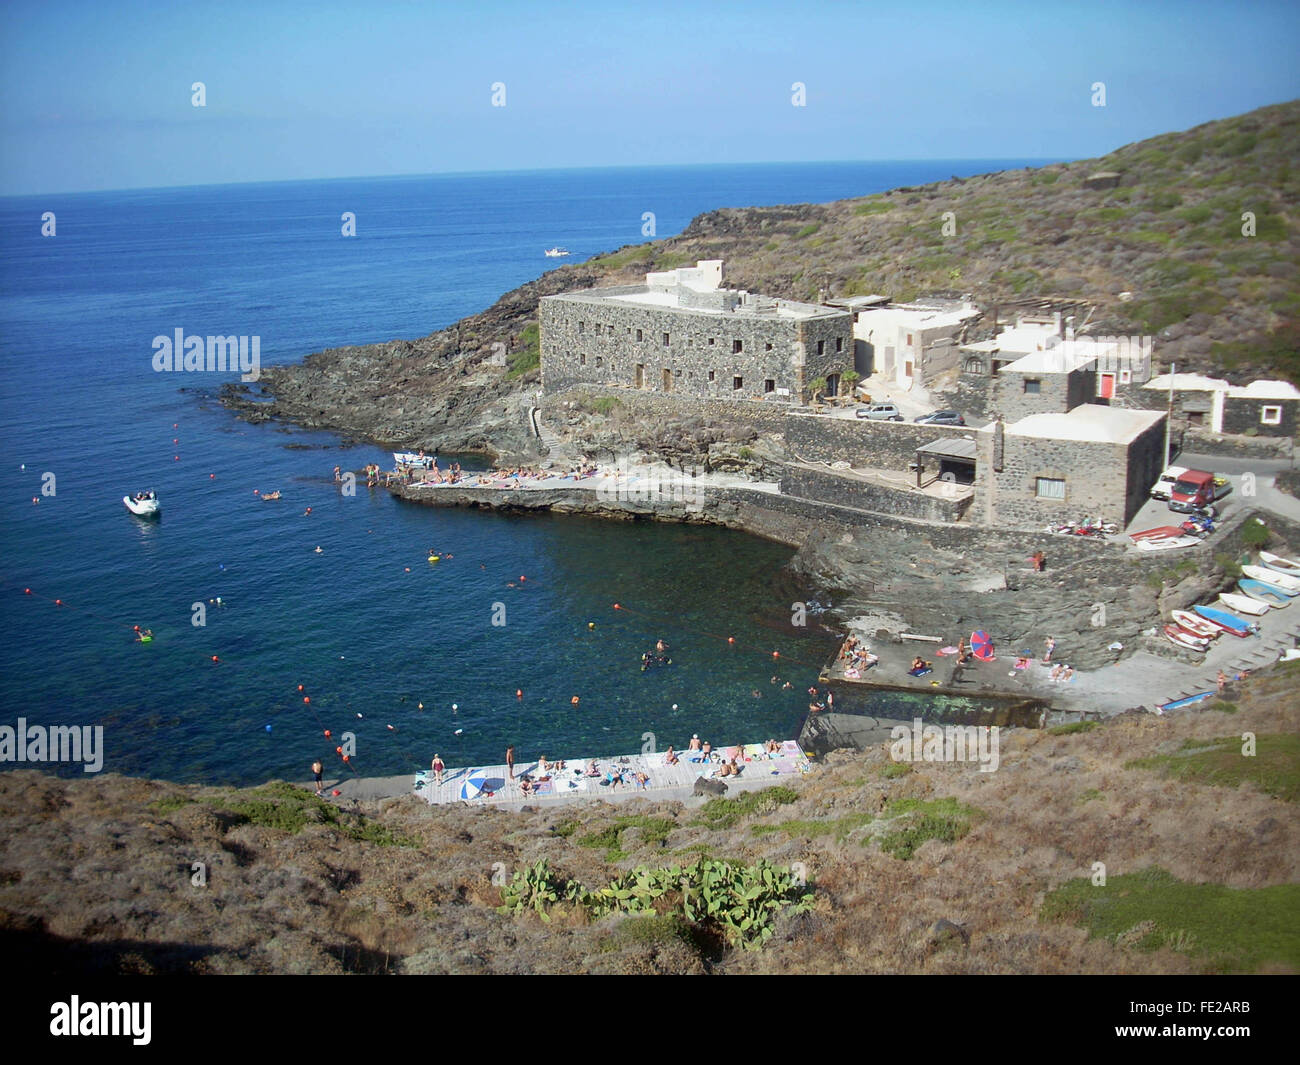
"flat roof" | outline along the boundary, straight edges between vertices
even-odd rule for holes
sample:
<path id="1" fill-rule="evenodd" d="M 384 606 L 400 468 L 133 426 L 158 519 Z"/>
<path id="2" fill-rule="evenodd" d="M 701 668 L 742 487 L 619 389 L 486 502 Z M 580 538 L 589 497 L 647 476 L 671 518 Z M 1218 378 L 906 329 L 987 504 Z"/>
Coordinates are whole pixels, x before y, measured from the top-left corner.
<path id="1" fill-rule="evenodd" d="M 1135 410 L 1111 407 L 1098 404 L 1082 404 L 1065 413 L 1050 412 L 1031 415 L 1007 426 L 1005 430 L 1007 436 L 1106 443 L 1129 443 L 1165 417 L 1164 411 Z"/>
<path id="2" fill-rule="evenodd" d="M 1096 361 L 1097 352 L 1085 353 L 1064 343 L 1050 349 L 1032 352 L 1004 367 L 1004 371 L 1028 373 L 1069 373 L 1089 366 Z"/>
<path id="3" fill-rule="evenodd" d="M 973 439 L 957 438 L 948 438 L 934 441 L 916 449 L 918 455 L 927 454 L 947 458 L 976 461 L 976 444 Z"/>
<path id="4" fill-rule="evenodd" d="M 1161 374 L 1142 386 L 1146 389 L 1169 391 L 1171 384 L 1175 391 L 1224 391 L 1231 398 L 1281 399 L 1300 399 L 1300 391 L 1289 382 L 1278 380 L 1256 380 L 1245 386 L 1232 386 L 1225 380 L 1193 373 Z"/>
<path id="5" fill-rule="evenodd" d="M 741 303 L 733 311 L 681 305 L 675 293 L 650 289 L 647 285 L 630 286 L 619 286 L 550 295 L 541 299 L 577 303 L 593 306 L 610 303 L 659 308 L 681 313 L 719 317 L 738 316 L 760 320 L 778 318 L 803 320 L 824 317 L 849 316 L 849 311 L 837 308 L 750 294 L 751 303 Z M 763 311 L 758 308 L 764 305 L 775 309 Z"/>

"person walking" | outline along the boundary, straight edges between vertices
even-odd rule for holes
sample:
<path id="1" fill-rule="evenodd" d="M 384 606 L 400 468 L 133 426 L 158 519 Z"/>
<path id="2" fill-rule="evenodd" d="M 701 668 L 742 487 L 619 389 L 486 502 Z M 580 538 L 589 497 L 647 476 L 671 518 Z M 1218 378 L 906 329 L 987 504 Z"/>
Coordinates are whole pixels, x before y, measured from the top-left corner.
<path id="1" fill-rule="evenodd" d="M 515 747 L 512 745 L 507 747 L 505 759 L 509 781 L 514 779 L 513 772 Z"/>
<path id="2" fill-rule="evenodd" d="M 1056 647 L 1056 642 L 1054 638 L 1050 636 L 1045 639 L 1045 653 L 1042 660 L 1045 665 L 1051 663 L 1052 656 Z"/>
<path id="3" fill-rule="evenodd" d="M 312 764 L 311 769 L 313 774 L 315 785 L 315 794 L 320 797 L 323 792 L 323 766 L 318 758 Z"/>
<path id="4" fill-rule="evenodd" d="M 435 784 L 440 786 L 442 783 L 442 776 L 445 769 L 445 765 L 441 759 L 439 754 L 436 752 L 432 760 L 431 766 L 435 779 Z"/>

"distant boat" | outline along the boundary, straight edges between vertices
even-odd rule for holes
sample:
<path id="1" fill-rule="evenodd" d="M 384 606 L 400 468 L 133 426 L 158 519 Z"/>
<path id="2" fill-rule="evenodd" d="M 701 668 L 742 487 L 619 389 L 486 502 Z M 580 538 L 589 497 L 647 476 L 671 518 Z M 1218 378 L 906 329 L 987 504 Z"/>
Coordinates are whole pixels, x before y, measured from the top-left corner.
<path id="1" fill-rule="evenodd" d="M 393 457 L 398 466 L 405 465 L 418 468 L 430 468 L 434 460 L 433 457 L 415 453 L 405 452 L 394 452 Z"/>
<path id="2" fill-rule="evenodd" d="M 1200 542 L 1197 538 L 1189 536 L 1178 536 L 1174 537 L 1160 537 L 1148 538 L 1136 541 L 1134 546 L 1140 550 L 1151 552 L 1182 548 L 1195 545 Z"/>
<path id="3" fill-rule="evenodd" d="M 150 490 L 146 492 L 141 492 L 123 497 L 123 503 L 130 512 L 140 517 L 157 517 L 160 513 L 160 503 L 154 491 Z"/>
<path id="4" fill-rule="evenodd" d="M 1227 632 L 1239 637 L 1246 637 L 1251 631 L 1250 624 L 1236 615 L 1225 610 L 1209 606 L 1198 605 L 1193 608 L 1195 613 Z"/>
<path id="5" fill-rule="evenodd" d="M 556 246 L 545 250 L 543 254 L 547 257 L 563 257 L 568 256 L 572 253 L 565 248 Z"/>
<path id="6" fill-rule="evenodd" d="M 1262 581 L 1249 578 L 1242 578 L 1237 581 L 1237 586 L 1243 594 L 1279 609 L 1289 605 L 1291 598 L 1290 593 L 1278 586 Z"/>

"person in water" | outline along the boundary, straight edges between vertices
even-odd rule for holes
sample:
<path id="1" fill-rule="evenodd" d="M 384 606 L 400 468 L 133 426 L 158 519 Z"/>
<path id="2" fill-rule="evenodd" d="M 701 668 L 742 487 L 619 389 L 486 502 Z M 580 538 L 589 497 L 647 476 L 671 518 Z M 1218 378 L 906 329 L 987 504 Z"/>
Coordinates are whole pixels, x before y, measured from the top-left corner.
<path id="1" fill-rule="evenodd" d="M 655 649 L 658 654 L 662 656 L 669 649 L 662 638 L 657 640 Z"/>

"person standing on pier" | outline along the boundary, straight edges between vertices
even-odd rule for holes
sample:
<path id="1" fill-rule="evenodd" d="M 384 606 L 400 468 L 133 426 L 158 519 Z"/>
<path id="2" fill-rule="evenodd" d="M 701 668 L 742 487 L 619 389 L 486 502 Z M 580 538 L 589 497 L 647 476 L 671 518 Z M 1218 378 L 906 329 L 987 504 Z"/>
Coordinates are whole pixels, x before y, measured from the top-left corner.
<path id="1" fill-rule="evenodd" d="M 507 747 L 505 757 L 505 761 L 509 780 L 513 780 L 514 753 L 515 749 L 513 745 Z"/>
<path id="2" fill-rule="evenodd" d="M 1049 636 L 1045 640 L 1045 653 L 1042 660 L 1044 664 L 1050 663 L 1053 654 L 1056 647 L 1056 642 L 1054 638 Z"/>

